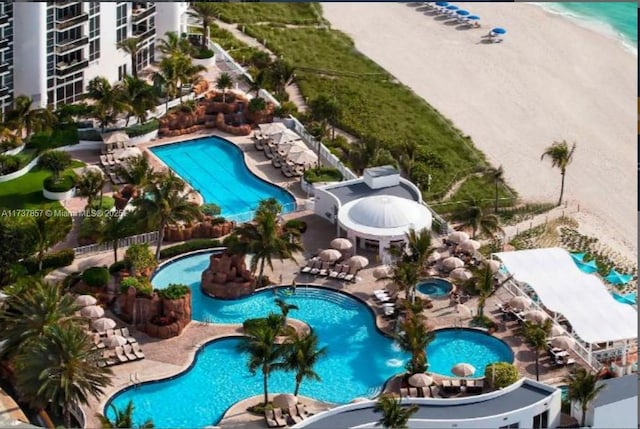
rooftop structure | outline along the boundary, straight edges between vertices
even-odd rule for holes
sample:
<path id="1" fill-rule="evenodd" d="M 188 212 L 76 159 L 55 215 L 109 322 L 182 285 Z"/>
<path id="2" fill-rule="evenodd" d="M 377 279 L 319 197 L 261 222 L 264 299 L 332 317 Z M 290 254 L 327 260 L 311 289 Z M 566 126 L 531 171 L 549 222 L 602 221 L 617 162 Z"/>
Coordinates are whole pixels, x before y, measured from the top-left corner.
<path id="1" fill-rule="evenodd" d="M 599 428 L 638 428 L 638 378 L 636 374 L 598 381 L 598 385 L 605 385 L 593 402 L 589 406 L 585 422 L 588 427 Z M 572 403 L 572 415 L 580 420 L 581 416 L 581 406 L 576 403 Z"/>

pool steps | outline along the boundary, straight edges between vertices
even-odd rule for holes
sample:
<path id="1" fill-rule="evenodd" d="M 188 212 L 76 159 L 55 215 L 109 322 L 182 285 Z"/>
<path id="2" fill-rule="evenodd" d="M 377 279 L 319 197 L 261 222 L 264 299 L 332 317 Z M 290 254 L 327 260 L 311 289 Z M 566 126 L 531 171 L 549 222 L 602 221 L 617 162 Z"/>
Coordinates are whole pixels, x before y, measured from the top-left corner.
<path id="1" fill-rule="evenodd" d="M 352 298 L 346 296 L 340 293 L 328 293 L 322 289 L 308 288 L 304 286 L 298 286 L 296 289 L 295 295 L 307 298 L 318 299 L 335 303 L 346 309 L 357 309 L 362 306 Z M 278 295 L 284 297 L 291 297 L 292 293 L 287 289 L 283 290 L 278 290 Z"/>

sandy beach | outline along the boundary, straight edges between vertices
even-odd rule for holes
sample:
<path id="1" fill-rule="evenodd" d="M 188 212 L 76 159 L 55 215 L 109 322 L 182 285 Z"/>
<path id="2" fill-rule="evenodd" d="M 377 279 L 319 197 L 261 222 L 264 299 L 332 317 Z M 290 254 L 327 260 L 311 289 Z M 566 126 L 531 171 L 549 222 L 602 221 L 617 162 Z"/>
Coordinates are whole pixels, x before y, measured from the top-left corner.
<path id="1" fill-rule="evenodd" d="M 469 29 L 454 25 L 413 4 L 389 3 L 322 3 L 324 14 L 333 27 L 350 35 L 358 49 L 383 67 L 453 121 L 456 126 L 469 135 L 494 165 L 503 165 L 508 183 L 514 187 L 524 199 L 531 201 L 557 201 L 560 188 L 560 173 L 547 161 L 541 162 L 540 155 L 553 141 L 565 139 L 578 145 L 573 162 L 567 170 L 565 196 L 573 207 L 580 206 L 581 230 L 593 234 L 633 261 L 637 260 L 637 183 L 636 174 L 637 142 L 636 132 L 637 56 L 624 49 L 619 41 L 531 4 L 461 3 L 456 4 L 482 17 L 482 29 Z M 508 31 L 503 43 L 487 44 L 482 37 L 494 26 L 505 27 Z"/>

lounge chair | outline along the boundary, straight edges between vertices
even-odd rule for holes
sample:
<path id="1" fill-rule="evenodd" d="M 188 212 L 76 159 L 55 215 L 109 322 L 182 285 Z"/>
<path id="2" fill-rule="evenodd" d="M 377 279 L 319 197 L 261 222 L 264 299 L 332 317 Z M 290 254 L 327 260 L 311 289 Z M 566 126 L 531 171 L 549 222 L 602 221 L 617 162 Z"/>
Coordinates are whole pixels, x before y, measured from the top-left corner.
<path id="1" fill-rule="evenodd" d="M 294 177 L 294 175 L 290 168 L 287 164 L 285 164 L 281 167 L 281 171 L 284 176 L 288 178 L 290 178 Z"/>
<path id="2" fill-rule="evenodd" d="M 265 420 L 266 422 L 268 427 L 280 427 L 278 422 L 273 418 L 273 410 L 266 410 L 265 408 L 264 414 Z"/>
<path id="3" fill-rule="evenodd" d="M 94 345 L 94 347 L 98 349 L 102 349 L 106 347 L 101 338 L 99 334 L 93 334 L 92 338 Z"/>
<path id="4" fill-rule="evenodd" d="M 145 356 L 140 347 L 139 342 L 138 344 L 137 342 L 132 344 L 132 350 L 135 356 L 139 359 L 144 359 L 145 357 Z"/>
<path id="5" fill-rule="evenodd" d="M 411 388 L 408 388 L 409 393 L 409 397 L 418 397 L 418 389 L 414 387 L 409 387 Z"/>
<path id="6" fill-rule="evenodd" d="M 403 397 L 407 397 L 409 396 L 409 392 L 408 388 L 400 388 L 400 396 Z"/>
<path id="7" fill-rule="evenodd" d="M 300 273 L 309 273 L 313 267 L 317 260 L 311 259 L 309 260 L 308 260 L 306 265 L 300 269 Z"/>
<path id="8" fill-rule="evenodd" d="M 264 150 L 264 145 L 262 139 L 258 138 L 256 138 L 254 142 L 254 145 L 256 149 L 261 151 Z"/>
<path id="9" fill-rule="evenodd" d="M 100 164 L 104 167 L 106 167 L 108 165 L 107 156 L 108 155 L 100 155 Z"/>
<path id="10" fill-rule="evenodd" d="M 116 164 L 116 161 L 114 156 L 112 154 L 108 154 L 110 155 L 107 155 L 107 161 L 108 165 L 113 166 L 117 165 Z"/>
<path id="11" fill-rule="evenodd" d="M 348 273 L 345 274 L 344 277 L 342 277 L 345 281 L 349 281 L 350 282 L 355 280 L 356 276 L 356 275 L 359 270 L 357 267 L 351 267 L 351 268 Z"/>
<path id="12" fill-rule="evenodd" d="M 273 411 L 273 415 L 274 419 L 280 428 L 281 427 L 286 426 L 286 419 L 283 414 L 281 408 L 275 408 Z"/>
<path id="13" fill-rule="evenodd" d="M 311 415 L 304 407 L 300 407 L 300 406 L 296 404 L 295 407 L 298 413 L 298 417 L 299 416 L 304 419 L 308 416 Z"/>
<path id="14" fill-rule="evenodd" d="M 272 146 L 270 145 L 264 147 L 264 152 L 265 156 L 269 159 L 273 159 L 274 157 L 275 156 L 273 151 L 272 150 Z"/>
<path id="15" fill-rule="evenodd" d="M 331 264 L 328 262 L 323 262 L 322 266 L 318 274 L 320 276 L 327 276 L 331 267 Z"/>
<path id="16" fill-rule="evenodd" d="M 337 264 L 334 268 L 336 269 L 330 270 L 330 271 L 328 275 L 330 278 L 340 278 L 339 276 L 347 271 L 349 267 L 347 265 Z"/>
<path id="17" fill-rule="evenodd" d="M 299 415 L 297 409 L 294 407 L 289 407 L 288 411 L 289 417 L 289 423 L 290 425 L 294 425 L 302 421 L 303 417 Z"/>
<path id="18" fill-rule="evenodd" d="M 130 344 L 127 344 L 122 347 L 122 351 L 123 350 L 125 356 L 131 361 L 137 360 L 139 359 L 133 352 L 132 348 Z"/>
<path id="19" fill-rule="evenodd" d="M 281 159 L 280 155 L 276 155 L 272 158 L 271 162 L 273 166 L 277 168 L 281 168 L 282 166 L 282 157 Z"/>
<path id="20" fill-rule="evenodd" d="M 129 360 L 125 353 L 124 352 L 123 348 L 120 346 L 119 346 L 115 348 L 115 351 L 117 359 L 122 363 L 128 362 Z"/>
<path id="21" fill-rule="evenodd" d="M 137 342 L 136 338 L 132 337 L 127 327 L 123 327 L 122 329 L 121 327 L 121 336 L 125 337 L 129 343 L 133 343 Z"/>
<path id="22" fill-rule="evenodd" d="M 471 394 L 479 394 L 483 392 L 484 384 L 482 380 L 469 380 L 467 383 L 466 391 Z"/>
<path id="23" fill-rule="evenodd" d="M 319 273 L 323 263 L 321 263 L 323 262 L 319 260 L 315 262 L 314 265 L 309 272 L 309 273 L 313 275 L 317 275 Z"/>
<path id="24" fill-rule="evenodd" d="M 106 365 L 107 366 L 112 366 L 121 363 L 121 361 L 120 360 L 116 358 L 116 355 L 113 349 L 108 349 L 110 350 L 104 350 L 102 354 L 102 360 Z"/>

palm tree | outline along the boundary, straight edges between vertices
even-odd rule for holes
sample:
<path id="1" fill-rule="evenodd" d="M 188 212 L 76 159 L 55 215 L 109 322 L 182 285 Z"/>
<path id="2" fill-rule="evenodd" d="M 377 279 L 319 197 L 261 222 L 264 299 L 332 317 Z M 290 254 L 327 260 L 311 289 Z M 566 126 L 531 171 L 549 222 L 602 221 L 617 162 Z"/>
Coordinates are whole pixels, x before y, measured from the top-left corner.
<path id="1" fill-rule="evenodd" d="M 37 253 L 36 257 L 38 262 L 38 268 L 41 272 L 44 258 L 47 250 L 64 239 L 69 232 L 71 227 L 69 220 L 64 216 L 56 216 L 46 215 L 47 209 L 40 211 L 36 211 L 29 221 L 30 229 L 36 248 Z"/>
<path id="2" fill-rule="evenodd" d="M 332 141 L 335 141 L 335 127 L 337 124 L 338 119 L 341 113 L 341 109 L 335 97 L 329 97 L 325 95 L 321 95 L 310 101 L 311 115 L 313 119 L 325 123 L 331 126 L 331 137 Z"/>
<path id="3" fill-rule="evenodd" d="M 499 189 L 500 184 L 504 183 L 504 171 L 502 165 L 497 168 L 492 167 L 487 170 L 487 175 L 493 180 L 495 187 L 495 196 L 494 209 L 494 213 L 498 213 Z"/>
<path id="4" fill-rule="evenodd" d="M 200 73 L 207 70 L 206 66 L 194 64 L 192 59 L 190 56 L 182 55 L 174 58 L 175 64 L 175 75 L 179 82 L 180 86 L 190 83 L 192 84 L 200 78 Z M 182 104 L 182 92 L 180 89 L 180 98 Z"/>
<path id="5" fill-rule="evenodd" d="M 391 276 L 381 278 L 379 281 L 386 281 L 390 280 L 399 287 L 399 289 L 404 291 L 408 299 L 413 303 L 415 302 L 415 288 L 419 278 L 419 269 L 418 265 L 412 262 L 399 259 L 393 268 Z"/>
<path id="6" fill-rule="evenodd" d="M 268 84 L 269 80 L 269 76 L 265 70 L 261 69 L 256 73 L 255 77 L 251 80 L 247 79 L 247 84 L 249 87 L 248 92 L 255 92 L 256 98 L 259 94 L 259 91 Z"/>
<path id="7" fill-rule="evenodd" d="M 499 225 L 499 218 L 494 214 L 486 214 L 481 204 L 473 198 L 468 200 L 466 204 L 454 212 L 454 219 L 461 222 L 461 227 L 470 227 L 472 230 L 472 238 L 476 238 L 477 233 L 479 232 L 492 238 L 498 233 L 503 231 Z"/>
<path id="8" fill-rule="evenodd" d="M 552 166 L 560 169 L 561 175 L 561 187 L 560 196 L 558 202 L 558 206 L 561 205 L 564 189 L 566 170 L 567 166 L 571 163 L 576 147 L 576 142 L 569 149 L 568 143 L 564 140 L 560 142 L 554 142 L 551 146 L 547 147 L 541 157 L 541 161 L 547 156 L 551 158 Z"/>
<path id="9" fill-rule="evenodd" d="M 42 131 L 49 129 L 56 123 L 57 119 L 51 109 L 43 108 L 32 109 L 33 100 L 29 97 L 25 95 L 15 97 L 13 105 L 5 114 L 5 120 L 7 124 L 16 130 L 18 136 L 22 136 L 24 132 L 28 138 L 32 132 Z"/>
<path id="10" fill-rule="evenodd" d="M 418 406 L 414 404 L 408 407 L 401 407 L 401 401 L 393 395 L 389 394 L 385 394 L 380 396 L 377 403 L 374 408 L 374 412 L 382 412 L 382 417 L 376 424 L 376 426 L 381 426 L 386 429 L 407 429 L 409 420 L 418 410 Z"/>
<path id="11" fill-rule="evenodd" d="M 545 350 L 547 345 L 547 340 L 549 336 L 553 322 L 548 318 L 542 323 L 535 323 L 528 321 L 526 321 L 521 325 L 519 334 L 523 336 L 525 340 L 535 351 L 535 360 L 536 380 L 539 380 L 539 364 L 540 352 Z"/>
<path id="12" fill-rule="evenodd" d="M 80 178 L 77 184 L 78 191 L 78 195 L 87 198 L 87 206 L 92 207 L 93 200 L 99 195 L 99 206 L 102 207 L 103 188 L 105 183 L 104 177 L 101 171 L 93 170 L 87 170 Z"/>
<path id="13" fill-rule="evenodd" d="M 166 57 L 173 57 L 179 55 L 189 55 L 191 50 L 191 46 L 189 42 L 186 38 L 182 38 L 177 32 L 165 32 L 165 39 L 160 39 L 157 46 L 158 50 Z"/>
<path id="14" fill-rule="evenodd" d="M 96 414 L 96 416 L 100 422 L 102 429 L 128 429 L 136 427 L 139 429 L 153 429 L 155 426 L 151 419 L 147 419 L 142 425 L 134 426 L 133 422 L 133 414 L 134 408 L 133 401 L 130 400 L 122 411 L 118 409 L 112 404 L 110 404 L 110 409 L 112 410 L 115 417 L 113 421 L 104 415 L 100 414 Z"/>
<path id="15" fill-rule="evenodd" d="M 301 337 L 296 333 L 289 337 L 289 342 L 285 344 L 286 354 L 282 367 L 287 370 L 296 372 L 295 379 L 294 397 L 298 395 L 300 386 L 304 379 L 320 381 L 319 375 L 314 371 L 314 367 L 320 358 L 326 355 L 327 351 L 327 347 L 318 348 L 318 337 L 313 331 Z"/>
<path id="16" fill-rule="evenodd" d="M 287 62 L 281 59 L 278 59 L 269 65 L 269 75 L 274 85 L 276 94 L 282 97 L 284 94 L 287 86 L 293 82 L 295 75 L 295 70 L 293 66 Z"/>
<path id="17" fill-rule="evenodd" d="M 154 88 L 143 80 L 130 76 L 125 76 L 122 88 L 123 92 L 123 96 L 126 101 L 128 113 L 127 120 L 127 126 L 129 121 L 130 116 L 133 115 L 137 118 L 139 124 L 145 123 L 147 119 L 147 111 L 154 111 L 158 101 L 158 97 Z"/>
<path id="18" fill-rule="evenodd" d="M 94 100 L 93 109 L 93 115 L 100 123 L 102 133 L 108 125 L 115 122 L 118 114 L 128 110 L 128 105 L 124 98 L 121 86 L 112 86 L 106 78 L 98 76 L 90 81 L 87 88 L 87 97 Z"/>
<path id="19" fill-rule="evenodd" d="M 99 243 L 112 243 L 112 247 L 114 255 L 114 263 L 118 262 L 117 252 L 119 248 L 119 240 L 127 237 L 135 233 L 137 224 L 137 220 L 134 214 L 133 215 L 130 211 L 122 216 L 103 216 L 100 223 L 99 230 Z"/>
<path id="20" fill-rule="evenodd" d="M 177 76 L 177 68 L 175 58 L 166 56 L 168 57 L 163 58 L 159 65 L 158 70 L 152 75 L 153 82 L 155 87 L 163 88 L 165 95 L 165 110 L 168 110 L 168 102 L 176 98 L 179 90 L 179 79 Z"/>
<path id="21" fill-rule="evenodd" d="M 144 155 L 138 155 L 133 157 L 128 158 L 126 163 L 124 163 L 116 167 L 117 174 L 123 178 L 128 183 L 138 187 L 143 187 L 149 184 L 152 180 L 154 176 L 154 169 L 150 166 L 149 161 Z"/>
<path id="22" fill-rule="evenodd" d="M 483 267 L 476 272 L 470 283 L 473 289 L 478 295 L 478 300 L 477 313 L 478 317 L 483 318 L 484 316 L 484 308 L 487 300 L 495 290 L 493 273 L 489 267 Z"/>
<path id="23" fill-rule="evenodd" d="M 216 80 L 216 89 L 223 91 L 223 103 L 226 102 L 226 94 L 227 90 L 231 88 L 233 84 L 233 79 L 229 73 L 223 72 L 218 77 Z"/>
<path id="24" fill-rule="evenodd" d="M 240 352 L 248 353 L 249 357 L 248 364 L 249 371 L 254 375 L 259 368 L 263 374 L 264 405 L 268 405 L 268 380 L 272 369 L 278 369 L 281 360 L 285 353 L 285 348 L 280 345 L 274 343 L 276 337 L 279 333 L 279 329 L 266 324 L 255 324 L 248 326 L 245 330 L 245 334 L 238 348 Z"/>
<path id="25" fill-rule="evenodd" d="M 278 223 L 278 216 L 273 210 L 264 208 L 270 203 L 263 201 L 256 211 L 256 216 L 253 222 L 244 224 L 236 228 L 229 241 L 228 245 L 230 250 L 235 253 L 252 254 L 250 265 L 251 270 L 255 273 L 259 269 L 257 282 L 260 287 L 264 276 L 265 264 L 273 270 L 272 258 L 276 257 L 282 261 L 286 259 L 295 260 L 293 253 L 303 251 L 302 247 L 297 239 L 292 239 L 291 231 L 285 231 Z"/>
<path id="26" fill-rule="evenodd" d="M 390 151 L 374 139 L 366 137 L 363 137 L 362 139 L 352 143 L 348 156 L 349 161 L 354 170 L 359 174 L 361 174 L 365 168 L 371 165 L 397 165 L 397 160 Z"/>
<path id="27" fill-rule="evenodd" d="M 71 165 L 71 157 L 68 152 L 66 152 L 59 150 L 49 150 L 40 156 L 38 162 L 38 166 L 42 168 L 46 169 L 52 172 L 53 177 L 56 181 L 60 178 L 60 174 L 67 168 Z"/>
<path id="28" fill-rule="evenodd" d="M 191 8 L 197 15 L 201 19 L 202 23 L 202 46 L 204 49 L 207 45 L 207 38 L 209 34 L 209 27 L 218 13 L 216 5 L 206 2 L 195 2 L 191 4 Z"/>
<path id="29" fill-rule="evenodd" d="M 31 342 L 16 356 L 16 388 L 22 397 L 35 409 L 45 409 L 49 403 L 61 409 L 63 414 L 65 427 L 71 428 L 70 407 L 76 404 L 88 404 L 89 395 L 97 399 L 104 393 L 102 388 L 111 385 L 112 370 L 106 367 L 101 368 L 96 365 L 99 352 L 93 349 L 93 343 L 81 327 L 75 325 L 61 326 L 56 324 L 38 341 Z"/>
<path id="30" fill-rule="evenodd" d="M 130 55 L 131 63 L 132 76 L 137 79 L 137 64 L 136 57 L 139 50 L 139 38 L 135 37 L 131 37 L 120 41 L 117 44 L 117 48 L 124 51 Z"/>
<path id="31" fill-rule="evenodd" d="M 428 257 L 435 249 L 431 244 L 432 235 L 429 229 L 425 228 L 417 232 L 414 228 L 410 228 L 406 235 L 406 247 L 403 252 L 402 256 L 405 261 L 414 263 L 419 267 L 419 271 L 421 271 Z"/>
<path id="32" fill-rule="evenodd" d="M 201 218 L 201 214 L 198 206 L 189 201 L 189 197 L 193 191 L 185 192 L 185 183 L 170 170 L 157 174 L 152 181 L 145 187 L 145 191 L 149 194 L 149 198 L 139 198 L 133 201 L 133 205 L 140 209 L 142 215 L 146 218 L 150 225 L 155 225 L 158 232 L 158 241 L 155 254 L 158 260 L 160 257 L 160 251 L 164 235 L 164 231 L 165 227 L 183 221 L 190 221 Z"/>
<path id="33" fill-rule="evenodd" d="M 596 374 L 588 371 L 584 368 L 577 368 L 574 374 L 569 379 L 568 399 L 571 401 L 577 401 L 581 406 L 582 415 L 580 427 L 586 427 L 586 418 L 588 407 L 597 397 L 601 390 L 605 388 L 606 384 L 598 384 L 598 378 Z"/>
<path id="34" fill-rule="evenodd" d="M 286 324 L 287 317 L 289 312 L 292 310 L 298 310 L 299 308 L 298 306 L 293 304 L 289 304 L 285 301 L 279 298 L 276 298 L 275 301 L 276 305 L 280 308 L 281 314 L 282 314 L 283 324 Z"/>
<path id="35" fill-rule="evenodd" d="M 425 372 L 428 366 L 426 351 L 427 346 L 436 336 L 426 327 L 426 320 L 422 313 L 418 313 L 413 311 L 408 311 L 405 319 L 401 326 L 401 333 L 395 337 L 401 349 L 411 354 L 411 358 L 406 367 L 409 372 L 413 374 Z"/>

